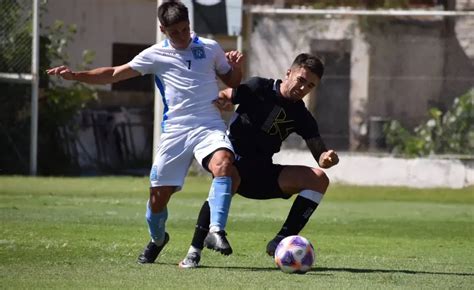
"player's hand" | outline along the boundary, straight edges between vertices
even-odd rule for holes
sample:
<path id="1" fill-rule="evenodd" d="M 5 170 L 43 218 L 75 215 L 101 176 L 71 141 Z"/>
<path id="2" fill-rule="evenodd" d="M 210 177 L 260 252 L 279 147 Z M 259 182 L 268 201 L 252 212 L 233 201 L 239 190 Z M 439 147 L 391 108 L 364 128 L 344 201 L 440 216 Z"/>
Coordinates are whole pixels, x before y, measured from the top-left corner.
<path id="1" fill-rule="evenodd" d="M 241 69 L 244 60 L 244 56 L 241 52 L 237 51 L 230 51 L 225 53 L 227 59 L 229 64 L 233 67 L 231 68 Z"/>
<path id="2" fill-rule="evenodd" d="M 337 164 L 338 164 L 339 160 L 337 153 L 333 150 L 329 150 L 327 151 L 322 153 L 319 159 L 319 164 L 321 168 L 329 168 Z"/>
<path id="3" fill-rule="evenodd" d="M 224 111 L 232 111 L 234 110 L 234 106 L 229 96 L 231 96 L 232 92 L 232 89 L 229 88 L 219 92 L 219 94 L 218 98 L 213 101 L 213 103 L 219 110 Z"/>
<path id="4" fill-rule="evenodd" d="M 52 68 L 46 70 L 47 74 L 50 75 L 56 75 L 61 77 L 66 80 L 74 80 L 74 74 L 70 68 L 66 66 L 60 66 Z"/>
<path id="5" fill-rule="evenodd" d="M 226 100 L 217 98 L 213 102 L 214 104 L 219 110 L 224 111 L 233 111 L 234 106 L 233 105 L 232 103 Z"/>

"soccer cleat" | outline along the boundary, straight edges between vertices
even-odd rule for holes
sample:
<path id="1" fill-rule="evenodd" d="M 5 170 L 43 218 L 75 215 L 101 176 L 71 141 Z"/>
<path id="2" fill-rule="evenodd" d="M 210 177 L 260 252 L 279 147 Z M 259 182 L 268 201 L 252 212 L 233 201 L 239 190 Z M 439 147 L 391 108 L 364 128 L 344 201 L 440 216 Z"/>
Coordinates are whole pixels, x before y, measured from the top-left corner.
<path id="1" fill-rule="evenodd" d="M 232 249 L 226 237 L 226 232 L 223 230 L 215 232 L 209 232 L 206 237 L 204 241 L 204 246 L 208 248 L 216 251 L 219 252 L 224 255 L 228 255 L 232 254 Z"/>
<path id="2" fill-rule="evenodd" d="M 150 241 L 144 250 L 142 254 L 139 255 L 137 262 L 141 264 L 152 263 L 156 260 L 157 257 L 169 240 L 169 234 L 165 232 L 165 236 L 163 244 L 159 246 L 154 243 L 154 242 Z"/>
<path id="3" fill-rule="evenodd" d="M 180 260 L 179 267 L 182 268 L 186 269 L 193 268 L 197 268 L 199 265 L 200 259 L 201 257 L 199 253 L 195 252 L 190 252 L 192 253 L 188 253 L 186 257 L 181 261 Z"/>
<path id="4" fill-rule="evenodd" d="M 281 240 L 282 240 L 286 237 L 279 235 L 278 235 L 273 238 L 273 239 L 269 241 L 266 248 L 266 252 L 269 256 L 274 257 L 275 252 L 277 247 Z"/>

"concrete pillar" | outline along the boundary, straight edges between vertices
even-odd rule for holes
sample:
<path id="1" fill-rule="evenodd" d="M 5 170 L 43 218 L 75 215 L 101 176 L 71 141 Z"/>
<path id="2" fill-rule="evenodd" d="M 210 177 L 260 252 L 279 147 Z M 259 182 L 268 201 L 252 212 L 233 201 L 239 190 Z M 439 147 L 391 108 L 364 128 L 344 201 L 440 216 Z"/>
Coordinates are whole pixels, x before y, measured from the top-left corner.
<path id="1" fill-rule="evenodd" d="M 363 149 L 367 146 L 368 130 L 368 107 L 367 105 L 369 93 L 369 66 L 370 62 L 369 51 L 369 45 L 365 40 L 360 29 L 356 26 L 354 33 L 351 55 L 351 74 L 350 72 L 351 81 L 349 116 L 350 128 L 349 137 L 350 149 L 353 150 Z"/>

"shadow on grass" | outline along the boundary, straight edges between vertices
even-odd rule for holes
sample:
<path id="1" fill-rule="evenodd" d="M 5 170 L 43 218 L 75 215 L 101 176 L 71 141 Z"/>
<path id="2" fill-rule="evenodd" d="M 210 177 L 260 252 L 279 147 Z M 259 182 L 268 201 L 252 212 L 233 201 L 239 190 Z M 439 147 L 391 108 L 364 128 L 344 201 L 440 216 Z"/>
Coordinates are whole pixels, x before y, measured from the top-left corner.
<path id="1" fill-rule="evenodd" d="M 311 270 L 311 272 L 339 272 L 362 273 L 391 273 L 414 274 L 438 275 L 464 276 L 474 276 L 474 273 L 467 273 L 445 272 L 439 272 L 421 271 L 409 270 L 377 269 L 369 269 L 347 268 L 336 268 L 320 267 L 316 267 Z"/>
<path id="2" fill-rule="evenodd" d="M 326 272 L 338 272 L 361 273 L 397 273 L 419 275 L 417 274 L 428 275 L 439 275 L 462 276 L 474 276 L 474 273 L 467 273 L 445 272 L 439 272 L 421 271 L 409 270 L 379 269 L 373 269 L 353 268 L 349 268 L 341 267 L 343 268 L 323 267 L 315 267 L 305 274 L 316 275 L 330 275 L 330 273 L 323 273 Z M 279 269 L 275 267 L 252 267 L 230 266 L 212 266 L 200 265 L 198 269 L 230 269 L 250 271 L 260 271 L 264 272 L 273 271 L 279 271 Z M 175 264 L 167 263 L 163 263 L 163 265 L 169 265 L 178 266 Z"/>

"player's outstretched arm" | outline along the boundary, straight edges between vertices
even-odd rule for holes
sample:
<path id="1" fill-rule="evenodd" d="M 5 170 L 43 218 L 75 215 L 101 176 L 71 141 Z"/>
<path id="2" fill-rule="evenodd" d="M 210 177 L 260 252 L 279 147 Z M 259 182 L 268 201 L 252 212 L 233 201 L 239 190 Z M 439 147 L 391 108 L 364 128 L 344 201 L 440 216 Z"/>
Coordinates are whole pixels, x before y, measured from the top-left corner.
<path id="1" fill-rule="evenodd" d="M 72 80 L 86 83 L 91 84 L 108 84 L 135 77 L 141 74 L 137 71 L 133 70 L 127 63 L 123 65 L 114 67 L 102 67 L 86 71 L 80 71 L 76 72 L 72 71 L 69 67 L 65 66 L 60 66 L 46 70 L 49 75 L 56 75 L 66 80 Z"/>
<path id="2" fill-rule="evenodd" d="M 337 164 L 339 160 L 337 153 L 333 150 L 327 150 L 325 145 L 321 138 L 312 138 L 307 140 L 306 139 L 306 143 L 318 165 L 322 168 L 329 168 Z"/>
<path id="3" fill-rule="evenodd" d="M 230 51 L 225 54 L 229 64 L 230 64 L 232 68 L 227 74 L 223 75 L 219 75 L 219 77 L 228 87 L 235 88 L 239 85 L 242 79 L 242 67 L 244 60 L 244 56 L 241 52 L 237 51 Z"/>

